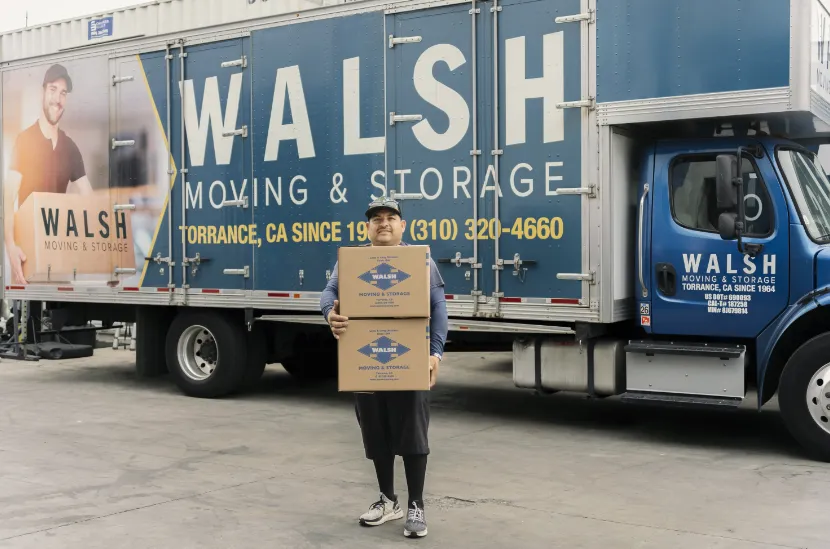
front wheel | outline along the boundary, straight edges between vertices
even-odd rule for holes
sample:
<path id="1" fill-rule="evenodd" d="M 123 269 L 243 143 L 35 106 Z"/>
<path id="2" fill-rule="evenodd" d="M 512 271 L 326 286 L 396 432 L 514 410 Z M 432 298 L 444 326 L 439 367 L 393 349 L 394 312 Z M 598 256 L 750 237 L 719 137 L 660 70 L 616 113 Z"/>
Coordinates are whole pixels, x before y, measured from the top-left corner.
<path id="1" fill-rule="evenodd" d="M 822 334 L 811 339 L 798 348 L 788 361 L 782 373 L 779 388 L 779 404 L 783 420 L 791 434 L 813 458 L 830 463 L 830 334 Z"/>
<path id="2" fill-rule="evenodd" d="M 246 334 L 241 323 L 212 311 L 188 311 L 179 314 L 173 321 L 167 334 L 165 351 L 168 368 L 180 390 L 188 396 L 204 398 L 213 398 L 223 396 L 236 391 L 245 380 L 245 376 L 248 369 L 248 353 Z"/>

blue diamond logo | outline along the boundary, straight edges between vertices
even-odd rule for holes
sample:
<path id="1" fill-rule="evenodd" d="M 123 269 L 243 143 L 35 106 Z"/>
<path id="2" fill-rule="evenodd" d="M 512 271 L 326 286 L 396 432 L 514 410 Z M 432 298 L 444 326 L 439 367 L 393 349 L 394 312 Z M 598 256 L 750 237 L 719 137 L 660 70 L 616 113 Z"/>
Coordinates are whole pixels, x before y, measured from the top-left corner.
<path id="1" fill-rule="evenodd" d="M 385 291 L 397 285 L 410 277 L 410 275 L 386 263 L 381 263 L 376 267 L 362 274 L 358 278 L 379 289 Z"/>
<path id="2" fill-rule="evenodd" d="M 382 364 L 386 364 L 407 353 L 410 349 L 394 341 L 388 337 L 382 336 L 371 343 L 359 349 L 358 352 Z"/>

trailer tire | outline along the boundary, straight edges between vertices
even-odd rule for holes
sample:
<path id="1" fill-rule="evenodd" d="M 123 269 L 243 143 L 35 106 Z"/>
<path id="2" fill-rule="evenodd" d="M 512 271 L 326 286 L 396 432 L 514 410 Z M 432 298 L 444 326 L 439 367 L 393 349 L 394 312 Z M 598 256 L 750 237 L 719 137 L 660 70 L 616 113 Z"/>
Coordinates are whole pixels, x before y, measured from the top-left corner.
<path id="1" fill-rule="evenodd" d="M 201 398 L 214 398 L 227 395 L 237 390 L 243 382 L 249 365 L 246 333 L 242 323 L 212 311 L 186 311 L 179 314 L 172 322 L 166 338 L 165 351 L 168 368 L 179 389 L 186 395 Z"/>
<path id="2" fill-rule="evenodd" d="M 813 459 L 830 463 L 830 397 L 825 395 L 830 395 L 830 334 L 822 334 L 809 340 L 798 348 L 787 362 L 781 376 L 779 388 L 779 405 L 782 418 L 790 433 Z"/>

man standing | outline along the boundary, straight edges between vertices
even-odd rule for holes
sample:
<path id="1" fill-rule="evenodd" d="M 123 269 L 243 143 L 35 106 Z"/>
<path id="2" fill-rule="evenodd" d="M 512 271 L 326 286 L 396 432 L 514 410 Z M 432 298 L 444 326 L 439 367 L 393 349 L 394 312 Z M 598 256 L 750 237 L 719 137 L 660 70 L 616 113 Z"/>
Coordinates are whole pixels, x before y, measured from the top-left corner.
<path id="1" fill-rule="evenodd" d="M 4 222 L 6 249 L 11 265 L 13 283 L 26 284 L 21 263 L 26 261 L 25 255 L 14 241 L 14 203 L 21 205 L 32 192 L 66 193 L 72 183 L 77 193 L 92 194 L 92 187 L 86 175 L 84 163 L 79 148 L 58 125 L 63 116 L 68 94 L 72 92 L 73 84 L 68 72 L 62 65 L 55 64 L 46 71 L 42 84 L 42 95 L 41 112 L 37 121 L 17 136 L 9 168 L 4 181 Z"/>
<path id="2" fill-rule="evenodd" d="M 391 520 L 403 518 L 403 514 L 394 491 L 394 465 L 397 454 L 403 458 L 408 489 L 408 513 L 404 528 L 404 536 L 421 538 L 428 534 L 422 497 L 429 451 L 428 436 L 430 391 L 392 391 L 372 393 L 356 393 L 356 414 L 361 430 L 366 458 L 373 460 L 381 496 L 358 521 L 362 526 L 377 526 Z M 366 212 L 368 236 L 372 246 L 390 246 L 407 245 L 401 241 L 406 226 L 399 204 L 393 200 L 383 197 L 370 203 Z M 431 302 L 430 325 L 430 388 L 435 385 L 446 339 L 448 323 L 443 280 L 434 261 L 430 258 L 430 298 Z M 335 264 L 331 277 L 321 296 L 321 309 L 336 339 L 345 332 L 349 319 L 339 314 L 337 264 Z"/>

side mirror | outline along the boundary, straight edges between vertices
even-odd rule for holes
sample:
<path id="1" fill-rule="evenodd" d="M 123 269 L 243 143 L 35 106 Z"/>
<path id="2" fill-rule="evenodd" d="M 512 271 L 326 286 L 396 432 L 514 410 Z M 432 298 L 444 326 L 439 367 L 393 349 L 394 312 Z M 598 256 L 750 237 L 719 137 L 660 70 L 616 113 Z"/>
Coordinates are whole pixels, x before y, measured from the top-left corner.
<path id="1" fill-rule="evenodd" d="M 720 236 L 724 240 L 733 240 L 737 238 L 737 214 L 732 212 L 726 212 L 720 214 L 718 221 L 718 228 Z"/>
<path id="2" fill-rule="evenodd" d="M 737 194 L 737 188 L 733 182 L 738 176 L 738 163 L 736 158 L 731 155 L 718 155 L 716 158 L 716 186 L 717 206 L 719 210 L 735 210 L 739 203 Z"/>

